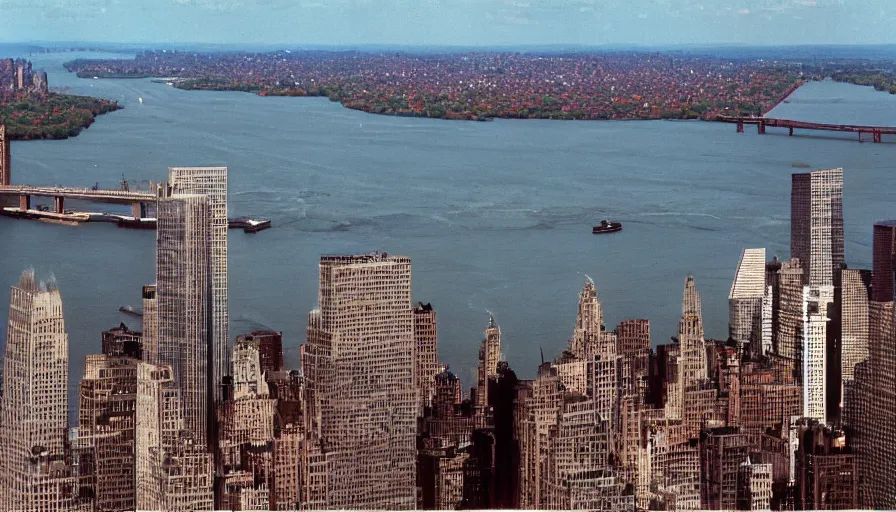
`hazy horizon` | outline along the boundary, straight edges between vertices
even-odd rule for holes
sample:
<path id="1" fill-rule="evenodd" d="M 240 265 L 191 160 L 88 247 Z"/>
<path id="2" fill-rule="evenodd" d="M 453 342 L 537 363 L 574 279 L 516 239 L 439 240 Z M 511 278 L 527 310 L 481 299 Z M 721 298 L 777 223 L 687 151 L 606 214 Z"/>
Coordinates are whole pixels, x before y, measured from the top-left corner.
<path id="1" fill-rule="evenodd" d="M 545 46 L 593 47 L 604 46 L 650 47 L 747 45 L 752 46 L 884 45 L 896 43 L 896 6 L 887 0 L 409 0 L 141 0 L 0 0 L 4 28 L 2 38 L 5 43 L 89 42 L 102 44 L 268 46 L 486 47 Z"/>

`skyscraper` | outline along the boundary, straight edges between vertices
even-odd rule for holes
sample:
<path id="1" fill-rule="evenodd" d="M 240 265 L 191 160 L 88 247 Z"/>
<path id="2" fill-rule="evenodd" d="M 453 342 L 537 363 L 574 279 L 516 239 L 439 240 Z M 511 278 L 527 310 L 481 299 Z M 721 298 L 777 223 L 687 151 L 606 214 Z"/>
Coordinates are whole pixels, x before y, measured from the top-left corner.
<path id="1" fill-rule="evenodd" d="M 804 286 L 803 305 L 803 351 L 802 355 L 803 395 L 804 406 L 803 411 L 803 416 L 821 421 L 827 421 L 827 407 L 826 400 L 828 392 L 827 379 L 827 334 L 829 318 L 828 309 L 834 300 L 834 291 L 833 286 Z"/>
<path id="2" fill-rule="evenodd" d="M 842 294 L 842 342 L 841 377 L 844 382 L 853 381 L 855 365 L 868 359 L 869 325 L 869 305 L 872 277 L 872 273 L 868 270 L 847 269 L 843 271 Z"/>
<path id="3" fill-rule="evenodd" d="M 579 295 L 576 323 L 570 350 L 577 358 L 589 358 L 597 350 L 596 345 L 600 342 L 599 338 L 604 325 L 602 310 L 594 282 L 587 274 L 585 284 Z"/>
<path id="4" fill-rule="evenodd" d="M 417 391 L 414 382 L 415 343 L 411 293 L 411 260 L 406 257 L 375 253 L 355 256 L 323 256 L 320 261 L 319 309 L 310 312 L 306 343 L 301 350 L 302 367 L 306 380 L 306 411 L 309 440 L 309 464 L 304 501 L 317 508 L 392 509 L 413 509 L 416 503 L 415 475 Z"/>
<path id="5" fill-rule="evenodd" d="M 219 402 L 222 398 L 222 389 L 223 377 L 229 374 L 229 358 L 231 354 L 228 332 L 228 249 L 227 245 L 228 213 L 227 203 L 228 197 L 227 179 L 229 170 L 225 167 L 195 167 L 191 168 L 169 168 L 169 183 L 177 194 L 201 194 L 207 196 L 211 228 L 209 234 L 211 272 L 210 276 L 211 288 L 211 346 L 209 371 L 214 393 L 214 399 Z"/>
<path id="6" fill-rule="evenodd" d="M 861 500 L 864 507 L 875 509 L 896 509 L 896 496 L 893 492 L 896 487 L 896 381 L 893 377 L 896 373 L 896 304 L 891 290 L 887 290 L 892 281 L 891 271 L 892 263 L 888 255 L 892 253 L 893 239 L 887 234 L 888 223 L 879 223 L 882 227 L 875 226 L 874 248 L 874 267 L 872 279 L 872 299 L 868 304 L 868 359 L 855 365 L 854 372 L 854 393 L 847 393 L 847 399 L 855 396 L 855 405 L 846 404 L 845 418 L 856 433 L 854 445 L 858 456 L 858 462 Z"/>
<path id="7" fill-rule="evenodd" d="M 123 322 L 118 327 L 107 330 L 102 333 L 102 354 L 115 357 L 129 357 L 137 359 L 142 359 L 142 333 L 131 331 Z"/>
<path id="8" fill-rule="evenodd" d="M 858 474 L 855 455 L 851 446 L 851 441 L 843 431 L 832 428 L 825 424 L 801 418 L 797 426 L 799 440 L 795 455 L 796 461 L 796 510 L 850 510 L 859 508 L 858 497 Z"/>
<path id="9" fill-rule="evenodd" d="M 53 281 L 36 283 L 33 271 L 25 271 L 17 286 L 12 286 L 3 375 L 2 416 L 0 426 L 0 444 L 3 452 L 0 458 L 0 504 L 22 510 L 59 511 L 74 509 L 79 503 L 75 476 L 66 463 L 65 443 L 68 425 L 68 336 L 65 330 L 61 296 Z"/>
<path id="10" fill-rule="evenodd" d="M 135 467 L 135 420 L 138 360 L 134 358 L 104 355 L 88 355 L 85 359 L 84 372 L 79 391 L 79 415 L 78 432 L 79 464 L 82 475 L 90 474 L 96 510 L 136 510 Z"/>
<path id="11" fill-rule="evenodd" d="M 735 510 L 737 506 L 738 474 L 741 468 L 741 464 L 747 461 L 751 445 L 749 436 L 741 432 L 735 427 L 722 427 L 706 430 L 701 433 L 700 451 L 701 495 L 701 508 L 705 510 Z"/>
<path id="12" fill-rule="evenodd" d="M 430 304 L 419 303 L 414 309 L 414 324 L 416 345 L 415 372 L 416 385 L 419 391 L 421 406 L 429 406 L 435 391 L 435 377 L 439 372 L 439 368 L 437 348 L 437 334 L 436 313 Z"/>
<path id="13" fill-rule="evenodd" d="M 11 184 L 11 166 L 10 141 L 7 136 L 5 125 L 0 124 L 0 186 Z"/>
<path id="14" fill-rule="evenodd" d="M 702 307 L 699 293 L 697 292 L 693 276 L 689 275 L 686 279 L 684 290 L 682 308 L 682 315 L 679 325 L 679 342 L 680 346 L 679 375 L 680 393 L 696 386 L 699 382 L 708 378 L 708 369 L 702 318 Z"/>
<path id="15" fill-rule="evenodd" d="M 264 377 L 261 362 L 259 342 L 251 336 L 239 336 L 235 345 L 233 356 L 234 384 L 233 399 L 238 400 L 244 397 L 268 397 L 268 387 Z"/>
<path id="16" fill-rule="evenodd" d="M 829 285 L 840 286 L 840 275 L 844 262 L 844 232 L 842 199 L 843 173 L 842 167 L 837 169 L 822 170 L 792 175 L 791 210 L 791 258 L 797 258 L 802 262 L 807 284 L 818 286 Z"/>
<path id="17" fill-rule="evenodd" d="M 140 362 L 137 366 L 137 383 L 135 445 L 136 469 L 136 501 L 138 510 L 159 510 L 183 512 L 206 511 L 213 510 L 213 471 L 211 455 L 203 445 L 195 443 L 192 431 L 184 429 L 184 415 L 178 387 L 171 366 Z"/>
<path id="18" fill-rule="evenodd" d="M 739 347 L 749 346 L 754 353 L 763 354 L 762 340 L 763 336 L 763 300 L 767 292 L 765 282 L 766 255 L 765 248 L 759 249 L 745 249 L 742 254 L 737 269 L 729 294 L 729 337 L 736 341 Z"/>
<path id="19" fill-rule="evenodd" d="M 143 360 L 148 361 L 158 361 L 159 356 L 158 333 L 159 322 L 158 321 L 158 302 L 156 296 L 156 285 L 148 285 L 142 287 L 142 302 L 143 306 L 142 347 Z"/>
<path id="20" fill-rule="evenodd" d="M 270 508 L 272 483 L 274 471 L 275 407 L 277 401 L 269 396 L 269 388 L 262 375 L 260 341 L 252 336 L 240 336 L 235 344 L 232 360 L 233 368 L 233 396 L 218 405 L 219 437 L 217 466 L 224 468 L 218 481 L 219 491 L 216 497 L 216 508 L 226 510 L 265 510 Z"/>
<path id="21" fill-rule="evenodd" d="M 194 443 L 208 446 L 209 414 L 215 410 L 210 404 L 212 383 L 209 377 L 211 340 L 210 234 L 209 210 L 207 196 L 191 194 L 173 194 L 158 201 L 156 298 L 158 310 L 158 359 L 147 359 L 152 364 L 171 365 L 184 409 L 184 428 L 192 433 Z"/>
<path id="22" fill-rule="evenodd" d="M 896 220 L 876 222 L 873 228 L 873 284 L 872 288 L 873 300 L 877 302 L 888 302 L 894 300 L 894 271 L 896 271 Z"/>
<path id="23" fill-rule="evenodd" d="M 489 381 L 497 376 L 497 367 L 500 359 L 501 343 L 501 333 L 500 328 L 495 321 L 493 315 L 489 314 L 489 323 L 485 332 L 485 337 L 481 344 L 479 354 L 478 377 L 478 385 L 476 391 L 476 406 L 483 409 L 489 405 L 488 395 Z"/>
<path id="24" fill-rule="evenodd" d="M 778 324 L 774 339 L 775 349 L 779 356 L 795 361 L 799 361 L 802 350 L 800 343 L 802 336 L 803 266 L 801 261 L 797 259 L 791 259 L 783 262 L 778 273 L 779 280 L 779 299 Z M 795 372 L 795 375 L 801 374 L 801 368 L 799 373 Z"/>

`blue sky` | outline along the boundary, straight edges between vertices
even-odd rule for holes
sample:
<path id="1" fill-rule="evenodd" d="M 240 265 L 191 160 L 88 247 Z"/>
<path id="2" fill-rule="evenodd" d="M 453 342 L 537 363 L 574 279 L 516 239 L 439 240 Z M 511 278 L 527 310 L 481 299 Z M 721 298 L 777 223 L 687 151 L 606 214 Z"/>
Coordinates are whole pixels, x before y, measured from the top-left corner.
<path id="1" fill-rule="evenodd" d="M 647 45 L 724 43 L 771 44 L 896 44 L 896 0 L 0 0 L 0 41 L 36 41 L 171 42 L 352 45 L 363 44 L 438 45 L 632 44 Z"/>

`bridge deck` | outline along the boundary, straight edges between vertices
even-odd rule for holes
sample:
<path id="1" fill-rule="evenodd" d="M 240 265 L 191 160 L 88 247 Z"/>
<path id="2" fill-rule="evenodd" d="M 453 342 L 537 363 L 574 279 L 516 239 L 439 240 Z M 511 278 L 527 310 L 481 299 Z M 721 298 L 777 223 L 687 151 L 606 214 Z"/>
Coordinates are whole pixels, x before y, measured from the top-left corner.
<path id="1" fill-rule="evenodd" d="M 96 190 L 84 188 L 16 185 L 0 185 L 0 195 L 22 195 L 48 197 L 60 197 L 90 201 L 101 202 L 124 203 L 147 202 L 157 200 L 157 196 L 147 192 L 135 192 L 108 190 Z"/>
<path id="2" fill-rule="evenodd" d="M 816 123 L 773 118 L 757 117 L 732 117 L 724 116 L 717 119 L 722 122 L 744 124 L 763 124 L 767 127 L 776 127 L 804 129 L 826 131 L 856 132 L 867 133 L 896 134 L 896 127 L 884 126 L 856 125 L 838 124 Z"/>

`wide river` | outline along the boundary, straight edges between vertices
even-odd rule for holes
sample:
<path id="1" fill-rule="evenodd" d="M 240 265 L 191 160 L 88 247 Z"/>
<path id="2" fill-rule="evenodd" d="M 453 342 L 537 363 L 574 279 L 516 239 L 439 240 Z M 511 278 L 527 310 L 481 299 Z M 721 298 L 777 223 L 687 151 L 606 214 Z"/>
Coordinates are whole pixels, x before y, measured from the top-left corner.
<path id="1" fill-rule="evenodd" d="M 501 327 L 504 355 L 522 378 L 533 378 L 542 350 L 551 359 L 565 347 L 575 322 L 577 294 L 589 274 L 596 282 L 609 329 L 625 318 L 650 318 L 654 344 L 666 342 L 677 330 L 684 276 L 692 272 L 702 295 L 707 337 L 727 337 L 727 296 L 742 248 L 766 247 L 769 256 L 789 257 L 790 176 L 804 163 L 814 168 L 843 167 L 847 262 L 853 267 L 870 267 L 872 222 L 896 216 L 892 199 L 896 184 L 896 144 L 857 143 L 855 134 L 756 135 L 755 126 L 738 135 L 733 125 L 698 122 L 568 122 L 505 120 L 481 123 L 376 116 L 346 109 L 325 99 L 267 98 L 245 93 L 187 92 L 146 80 L 80 80 L 60 65 L 74 54 L 32 55 L 36 68 L 46 68 L 53 88 L 119 100 L 127 108 L 104 116 L 80 135 L 67 141 L 13 142 L 13 181 L 21 183 L 116 187 L 123 174 L 131 183 L 165 180 L 168 166 L 221 165 L 229 166 L 229 214 L 270 217 L 274 228 L 254 235 L 229 231 L 231 336 L 264 327 L 283 331 L 287 363 L 298 368 L 298 347 L 304 341 L 307 312 L 316 306 L 319 255 L 380 250 L 412 257 L 414 301 L 431 302 L 437 311 L 440 356 L 469 386 L 474 380 L 478 348 L 491 310 Z M 74 399 L 85 355 L 100 352 L 100 331 L 135 320 L 117 312 L 120 305 L 139 306 L 141 285 L 154 282 L 154 232 L 124 230 L 105 224 L 71 227 L 0 218 L 0 285 L 14 285 L 23 269 L 33 266 L 41 278 L 54 274 L 63 297 L 66 324 L 70 337 L 71 393 Z M 809 121 L 896 125 L 896 97 L 865 88 L 827 82 L 805 85 L 772 114 Z M 590 227 L 605 217 L 625 222 L 623 233 L 592 237 Z M 8 309 L 8 293 L 0 293 L 0 312 Z M 5 321 L 0 323 L 0 339 L 5 339 Z"/>

